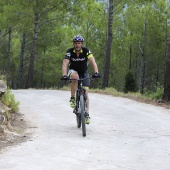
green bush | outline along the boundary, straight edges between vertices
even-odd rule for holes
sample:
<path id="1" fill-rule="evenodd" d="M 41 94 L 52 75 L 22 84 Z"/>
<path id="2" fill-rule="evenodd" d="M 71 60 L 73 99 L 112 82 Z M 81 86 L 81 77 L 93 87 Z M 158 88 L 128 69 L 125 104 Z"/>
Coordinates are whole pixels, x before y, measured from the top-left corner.
<path id="1" fill-rule="evenodd" d="M 130 70 L 126 75 L 125 78 L 125 82 L 124 91 L 125 93 L 132 92 L 137 92 L 137 84 L 133 74 Z"/>
<path id="2" fill-rule="evenodd" d="M 161 86 L 159 86 L 157 87 L 155 92 L 146 92 L 144 95 L 152 99 L 153 100 L 162 100 L 164 91 L 164 88 Z"/>
<path id="3" fill-rule="evenodd" d="M 1 97 L 3 98 L 1 99 L 5 106 L 6 105 L 8 108 L 9 106 L 12 110 L 12 112 L 17 112 L 19 109 L 19 105 L 20 103 L 15 100 L 15 98 L 14 93 L 13 95 L 9 89 L 4 93 L 5 94 Z"/>

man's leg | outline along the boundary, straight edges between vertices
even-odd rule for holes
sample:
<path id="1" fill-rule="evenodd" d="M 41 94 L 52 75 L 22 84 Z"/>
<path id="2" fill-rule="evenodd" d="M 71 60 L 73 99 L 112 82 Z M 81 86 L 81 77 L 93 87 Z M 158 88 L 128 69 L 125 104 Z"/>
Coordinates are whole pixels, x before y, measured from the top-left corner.
<path id="1" fill-rule="evenodd" d="M 86 124 L 90 124 L 90 120 L 89 111 L 89 97 L 88 92 L 88 88 L 87 86 L 86 90 L 87 104 L 86 117 Z"/>
<path id="2" fill-rule="evenodd" d="M 77 87 L 78 82 L 75 80 L 71 80 L 71 91 L 70 106 L 71 108 L 75 108 L 75 94 Z M 69 75 L 70 79 L 79 79 L 78 73 L 74 70 L 69 70 L 68 73 L 68 77 Z"/>
<path id="3" fill-rule="evenodd" d="M 89 114 L 89 97 L 88 92 L 88 88 L 86 88 L 86 92 L 87 102 L 87 111 Z"/>
<path id="4" fill-rule="evenodd" d="M 89 110 L 89 98 L 88 91 L 90 84 L 90 80 L 89 79 L 85 79 L 83 82 L 83 86 L 86 90 L 87 104 L 86 117 L 86 124 L 89 124 L 90 123 Z M 83 76 L 83 78 L 89 78 L 89 75 L 87 71 L 86 71 Z"/>
<path id="5" fill-rule="evenodd" d="M 76 80 L 72 80 L 71 85 L 71 97 L 74 97 L 75 95 L 76 90 L 77 88 L 78 82 Z M 71 72 L 70 79 L 79 79 L 78 73 L 77 72 L 73 72 L 72 74 Z"/>

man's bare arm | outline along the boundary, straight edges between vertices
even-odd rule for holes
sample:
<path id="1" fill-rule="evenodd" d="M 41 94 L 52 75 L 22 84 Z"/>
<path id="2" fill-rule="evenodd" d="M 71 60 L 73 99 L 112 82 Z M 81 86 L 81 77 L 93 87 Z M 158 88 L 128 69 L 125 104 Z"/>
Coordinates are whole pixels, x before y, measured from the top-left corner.
<path id="1" fill-rule="evenodd" d="M 62 68 L 62 72 L 63 76 L 66 75 L 67 75 L 67 66 L 68 68 L 69 60 L 68 59 L 64 59 L 63 61 Z"/>
<path id="2" fill-rule="evenodd" d="M 95 60 L 94 57 L 90 57 L 89 60 L 89 61 L 92 66 L 95 73 L 97 72 L 98 74 L 98 68 Z"/>

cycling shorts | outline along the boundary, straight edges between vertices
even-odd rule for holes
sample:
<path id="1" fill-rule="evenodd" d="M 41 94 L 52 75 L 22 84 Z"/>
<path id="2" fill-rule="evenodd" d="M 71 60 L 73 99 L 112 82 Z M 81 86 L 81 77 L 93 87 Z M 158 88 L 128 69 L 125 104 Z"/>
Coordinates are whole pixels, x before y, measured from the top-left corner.
<path id="1" fill-rule="evenodd" d="M 70 69 L 69 68 L 68 73 L 69 78 L 71 74 L 76 73 L 79 75 L 79 78 L 89 78 L 89 76 L 88 71 L 83 72 L 85 73 L 80 73 L 72 69 Z M 87 79 L 83 80 L 83 84 L 82 82 L 83 86 L 84 87 L 89 87 L 90 85 L 90 79 Z"/>

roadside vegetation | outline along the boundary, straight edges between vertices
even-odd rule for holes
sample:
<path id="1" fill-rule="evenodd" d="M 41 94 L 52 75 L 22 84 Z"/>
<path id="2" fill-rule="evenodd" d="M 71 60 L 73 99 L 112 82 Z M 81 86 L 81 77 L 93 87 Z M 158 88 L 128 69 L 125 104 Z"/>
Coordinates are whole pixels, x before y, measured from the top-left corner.
<path id="1" fill-rule="evenodd" d="M 13 95 L 11 91 L 8 87 L 7 90 L 2 94 L 1 95 L 0 101 L 6 106 L 9 108 L 10 108 L 11 112 L 15 113 L 19 111 L 19 104 L 21 104 L 17 101 L 16 100 L 14 94 Z M 3 80 L 5 83 L 6 85 L 6 76 L 4 74 L 0 74 L 0 80 Z"/>
<path id="2" fill-rule="evenodd" d="M 155 92 L 151 93 L 152 92 L 148 92 L 143 95 L 139 92 L 126 92 L 128 93 L 121 92 L 117 90 L 114 88 L 104 88 L 106 89 L 94 88 L 95 89 L 91 88 L 90 87 L 89 92 L 94 93 L 104 94 L 108 95 L 112 95 L 118 97 L 122 97 L 127 98 L 141 102 L 147 103 L 155 105 L 159 105 L 164 107 L 170 109 L 170 102 L 166 102 L 166 103 L 162 100 L 163 92 L 163 87 L 158 87 L 160 88 L 157 88 Z M 70 87 L 68 86 L 64 86 L 64 87 L 60 89 L 63 90 L 70 90 Z"/>
<path id="3" fill-rule="evenodd" d="M 13 113 L 15 113 L 19 111 L 19 104 L 21 104 L 17 101 L 16 100 L 14 94 L 12 94 L 10 89 L 7 89 L 7 90 L 2 97 L 2 99 L 1 100 L 4 105 L 10 108 Z"/>

